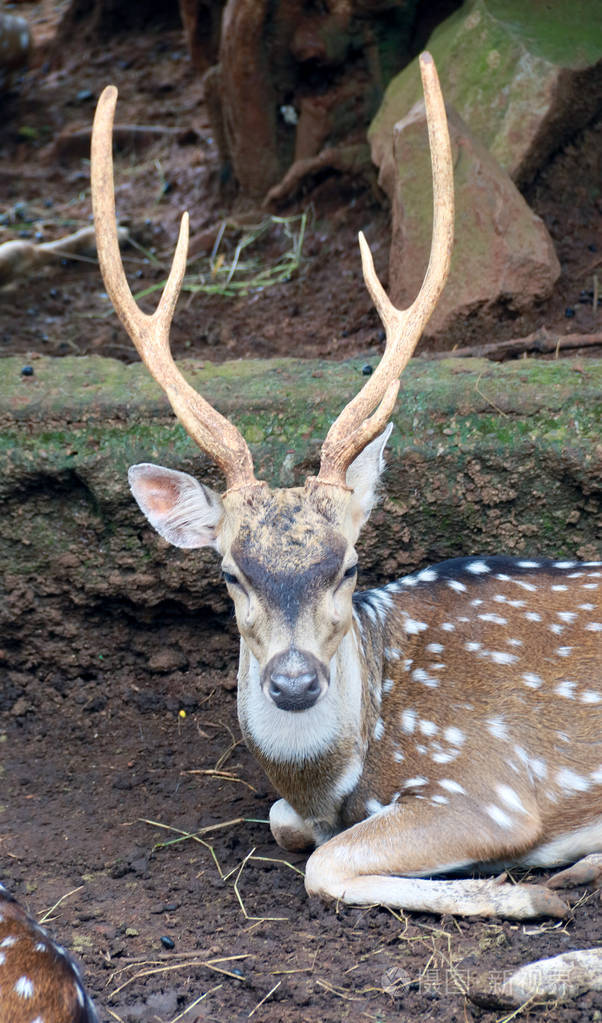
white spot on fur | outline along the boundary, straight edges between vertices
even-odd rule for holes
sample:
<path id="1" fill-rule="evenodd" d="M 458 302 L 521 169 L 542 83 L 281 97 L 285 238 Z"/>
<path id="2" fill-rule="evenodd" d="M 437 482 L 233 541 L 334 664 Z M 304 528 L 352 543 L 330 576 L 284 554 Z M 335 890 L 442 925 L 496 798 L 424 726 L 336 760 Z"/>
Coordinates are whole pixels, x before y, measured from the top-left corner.
<path id="1" fill-rule="evenodd" d="M 444 729 L 444 737 L 451 745 L 460 746 L 465 742 L 465 734 L 460 729 L 455 726 L 450 726 Z"/>
<path id="2" fill-rule="evenodd" d="M 400 659 L 401 653 L 399 649 L 390 647 L 385 647 L 384 652 L 385 658 L 389 661 L 398 660 Z"/>
<path id="3" fill-rule="evenodd" d="M 440 794 L 436 794 L 431 797 L 431 803 L 435 804 L 444 805 L 449 803 L 449 800 L 444 796 Z"/>
<path id="4" fill-rule="evenodd" d="M 487 729 L 493 737 L 500 739 L 508 739 L 508 731 L 507 726 L 503 718 L 499 717 L 495 717 L 487 720 Z"/>
<path id="5" fill-rule="evenodd" d="M 555 652 L 557 656 L 562 657 L 566 657 L 570 656 L 571 652 L 572 652 L 573 648 L 572 646 L 562 646 L 557 648 Z"/>
<path id="6" fill-rule="evenodd" d="M 455 625 L 449 622 L 444 622 L 446 623 L 442 623 L 441 628 L 442 630 L 447 632 L 451 632 L 455 631 Z"/>
<path id="7" fill-rule="evenodd" d="M 428 623 L 417 621 L 406 616 L 404 623 L 404 629 L 408 635 L 420 633 L 428 628 Z"/>
<path id="8" fill-rule="evenodd" d="M 465 644 L 465 649 L 469 652 L 476 652 L 482 648 L 482 643 L 474 641 L 470 641 Z"/>
<path id="9" fill-rule="evenodd" d="M 524 616 L 526 620 L 534 622 L 539 622 L 542 620 L 540 614 L 536 612 L 526 612 Z"/>
<path id="10" fill-rule="evenodd" d="M 510 664 L 515 663 L 518 659 L 516 655 L 501 651 L 484 651 L 482 656 L 490 658 L 494 663 L 501 664 Z"/>
<path id="11" fill-rule="evenodd" d="M 433 722 L 429 720 L 419 720 L 419 729 L 423 735 L 427 736 L 431 736 L 436 734 L 439 730 L 437 725 Z"/>
<path id="12" fill-rule="evenodd" d="M 527 672 L 522 675 L 522 679 L 529 688 L 536 689 L 540 688 L 543 683 L 542 678 L 538 675 L 531 672 Z"/>
<path id="13" fill-rule="evenodd" d="M 482 561 L 475 561 L 470 563 L 466 566 L 466 570 L 474 574 L 482 574 L 489 573 L 491 570 L 489 566 L 485 562 L 481 560 Z"/>
<path id="14" fill-rule="evenodd" d="M 502 801 L 509 809 L 525 814 L 528 813 L 518 794 L 516 791 L 506 784 L 501 783 L 501 784 L 496 785 L 496 790 Z"/>
<path id="15" fill-rule="evenodd" d="M 444 648 L 443 644 L 433 642 L 426 645 L 425 649 L 429 652 L 434 653 L 439 653 L 443 652 Z"/>
<path id="16" fill-rule="evenodd" d="M 403 731 L 407 734 L 412 734 L 415 729 L 417 716 L 415 710 L 411 709 L 406 709 L 402 711 L 401 718 L 401 724 Z"/>
<path id="17" fill-rule="evenodd" d="M 428 784 L 428 779 L 422 776 L 417 776 L 409 779 L 404 782 L 403 787 L 404 789 L 407 788 L 421 787 Z"/>
<path id="18" fill-rule="evenodd" d="M 479 619 L 483 621 L 500 625 L 507 625 L 507 619 L 500 616 L 494 613 L 487 613 L 478 615 Z"/>
<path id="19" fill-rule="evenodd" d="M 5 948 L 14 946 L 19 939 L 13 935 L 9 935 L 0 942 L 0 946 Z"/>
<path id="20" fill-rule="evenodd" d="M 395 684 L 393 679 L 389 678 L 383 679 L 382 690 L 384 694 L 389 694 L 393 689 Z"/>
<path id="21" fill-rule="evenodd" d="M 385 727 L 383 720 L 379 718 L 376 723 L 374 730 L 374 737 L 376 741 L 380 741 L 384 733 Z"/>
<path id="22" fill-rule="evenodd" d="M 437 783 L 447 791 L 451 793 L 462 794 L 466 794 L 466 791 L 462 785 L 452 779 L 442 779 Z"/>
<path id="23" fill-rule="evenodd" d="M 567 699 L 575 699 L 575 690 L 578 682 L 570 680 L 564 680 L 554 687 L 554 693 Z"/>
<path id="24" fill-rule="evenodd" d="M 447 586 L 456 592 L 465 592 L 467 588 L 466 585 L 457 580 L 447 580 Z"/>
<path id="25" fill-rule="evenodd" d="M 581 693 L 579 698 L 582 703 L 589 704 L 597 704 L 602 702 L 602 694 L 590 690 L 586 690 Z"/>
<path id="26" fill-rule="evenodd" d="M 587 791 L 591 786 L 591 782 L 586 778 L 580 775 L 568 768 L 563 768 L 556 772 L 555 778 L 559 785 L 566 791 Z"/>
<path id="27" fill-rule="evenodd" d="M 571 624 L 575 621 L 578 616 L 575 612 L 570 612 L 562 611 L 557 613 L 557 617 L 561 619 L 561 621 L 567 624 Z"/>
<path id="28" fill-rule="evenodd" d="M 590 622 L 585 625 L 585 629 L 588 631 L 597 632 L 602 632 L 602 623 L 594 622 Z"/>
<path id="29" fill-rule="evenodd" d="M 438 573 L 432 568 L 427 568 L 422 570 L 418 573 L 417 578 L 419 582 L 431 582 L 436 581 L 438 577 Z"/>
<path id="30" fill-rule="evenodd" d="M 16 994 L 25 999 L 29 999 L 33 997 L 34 991 L 34 985 L 31 979 L 24 975 L 23 975 L 14 983 L 14 990 Z"/>
<path id="31" fill-rule="evenodd" d="M 490 804 L 485 808 L 487 813 L 496 824 L 505 829 L 513 827 L 513 820 L 508 816 L 504 810 L 494 804 Z"/>

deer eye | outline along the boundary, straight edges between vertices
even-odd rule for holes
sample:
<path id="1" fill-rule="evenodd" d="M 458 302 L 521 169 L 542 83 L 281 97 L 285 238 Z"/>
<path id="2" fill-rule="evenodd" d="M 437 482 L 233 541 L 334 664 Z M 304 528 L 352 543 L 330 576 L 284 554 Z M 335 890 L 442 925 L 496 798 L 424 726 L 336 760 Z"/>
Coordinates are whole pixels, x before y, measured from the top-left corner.
<path id="1" fill-rule="evenodd" d="M 222 573 L 223 578 L 227 585 L 240 585 L 239 581 L 235 575 L 224 570 Z"/>
<path id="2" fill-rule="evenodd" d="M 349 579 L 353 578 L 357 575 L 358 567 L 357 563 L 348 567 L 343 574 L 343 579 Z"/>

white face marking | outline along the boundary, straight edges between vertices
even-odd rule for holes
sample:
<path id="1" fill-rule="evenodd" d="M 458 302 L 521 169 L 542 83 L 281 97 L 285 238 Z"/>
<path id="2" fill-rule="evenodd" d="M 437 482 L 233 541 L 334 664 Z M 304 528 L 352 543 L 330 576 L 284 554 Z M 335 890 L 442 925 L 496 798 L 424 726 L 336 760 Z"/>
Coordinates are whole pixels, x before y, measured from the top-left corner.
<path id="1" fill-rule="evenodd" d="M 14 990 L 16 994 L 25 999 L 29 999 L 33 997 L 34 991 L 34 985 L 30 978 L 24 975 L 17 980 L 14 985 Z"/>
<path id="2" fill-rule="evenodd" d="M 486 812 L 496 824 L 505 829 L 513 828 L 513 821 L 506 812 L 499 807 L 493 804 L 490 804 L 485 808 Z"/>

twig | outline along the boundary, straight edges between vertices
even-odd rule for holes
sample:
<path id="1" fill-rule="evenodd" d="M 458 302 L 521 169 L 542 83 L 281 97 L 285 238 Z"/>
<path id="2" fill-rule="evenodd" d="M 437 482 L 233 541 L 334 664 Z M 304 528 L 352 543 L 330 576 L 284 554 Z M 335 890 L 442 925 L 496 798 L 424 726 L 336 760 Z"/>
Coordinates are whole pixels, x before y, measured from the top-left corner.
<path id="1" fill-rule="evenodd" d="M 519 356 L 525 352 L 534 351 L 543 354 L 563 350 L 585 347 L 593 347 L 602 346 L 602 333 L 596 333 L 584 335 L 578 334 L 559 335 L 550 333 L 544 328 L 526 336 L 506 341 L 458 348 L 451 351 L 439 352 L 428 352 L 423 354 L 422 358 L 432 360 L 451 358 L 482 357 L 495 361 L 502 361 Z"/>
<path id="2" fill-rule="evenodd" d="M 258 1008 L 267 1001 L 267 1000 L 278 988 L 281 985 L 282 981 L 278 981 L 274 986 L 254 1008 L 248 1015 L 248 1018 L 251 1018 Z"/>

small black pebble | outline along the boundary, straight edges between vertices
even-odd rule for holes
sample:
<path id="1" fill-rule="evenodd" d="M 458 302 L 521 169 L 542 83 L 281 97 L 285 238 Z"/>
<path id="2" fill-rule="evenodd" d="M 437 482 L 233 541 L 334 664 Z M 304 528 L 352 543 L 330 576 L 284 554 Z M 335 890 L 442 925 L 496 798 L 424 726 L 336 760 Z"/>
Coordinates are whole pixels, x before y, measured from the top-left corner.
<path id="1" fill-rule="evenodd" d="M 33 376 L 34 374 L 34 368 L 30 365 L 25 365 L 21 370 L 21 376 Z"/>
<path id="2" fill-rule="evenodd" d="M 373 370 L 373 368 L 370 364 L 366 364 L 362 367 L 362 371 L 361 371 L 364 376 L 368 376 L 372 374 Z"/>
<path id="3" fill-rule="evenodd" d="M 588 245 L 588 250 L 593 253 L 597 252 L 597 245 L 594 243 L 592 243 Z"/>
<path id="4" fill-rule="evenodd" d="M 168 936 L 161 936 L 160 941 L 164 948 L 171 950 L 175 947 L 175 942 Z"/>
<path id="5" fill-rule="evenodd" d="M 572 318 L 575 316 L 575 312 L 574 308 L 568 306 L 565 310 L 565 317 L 568 318 Z"/>

